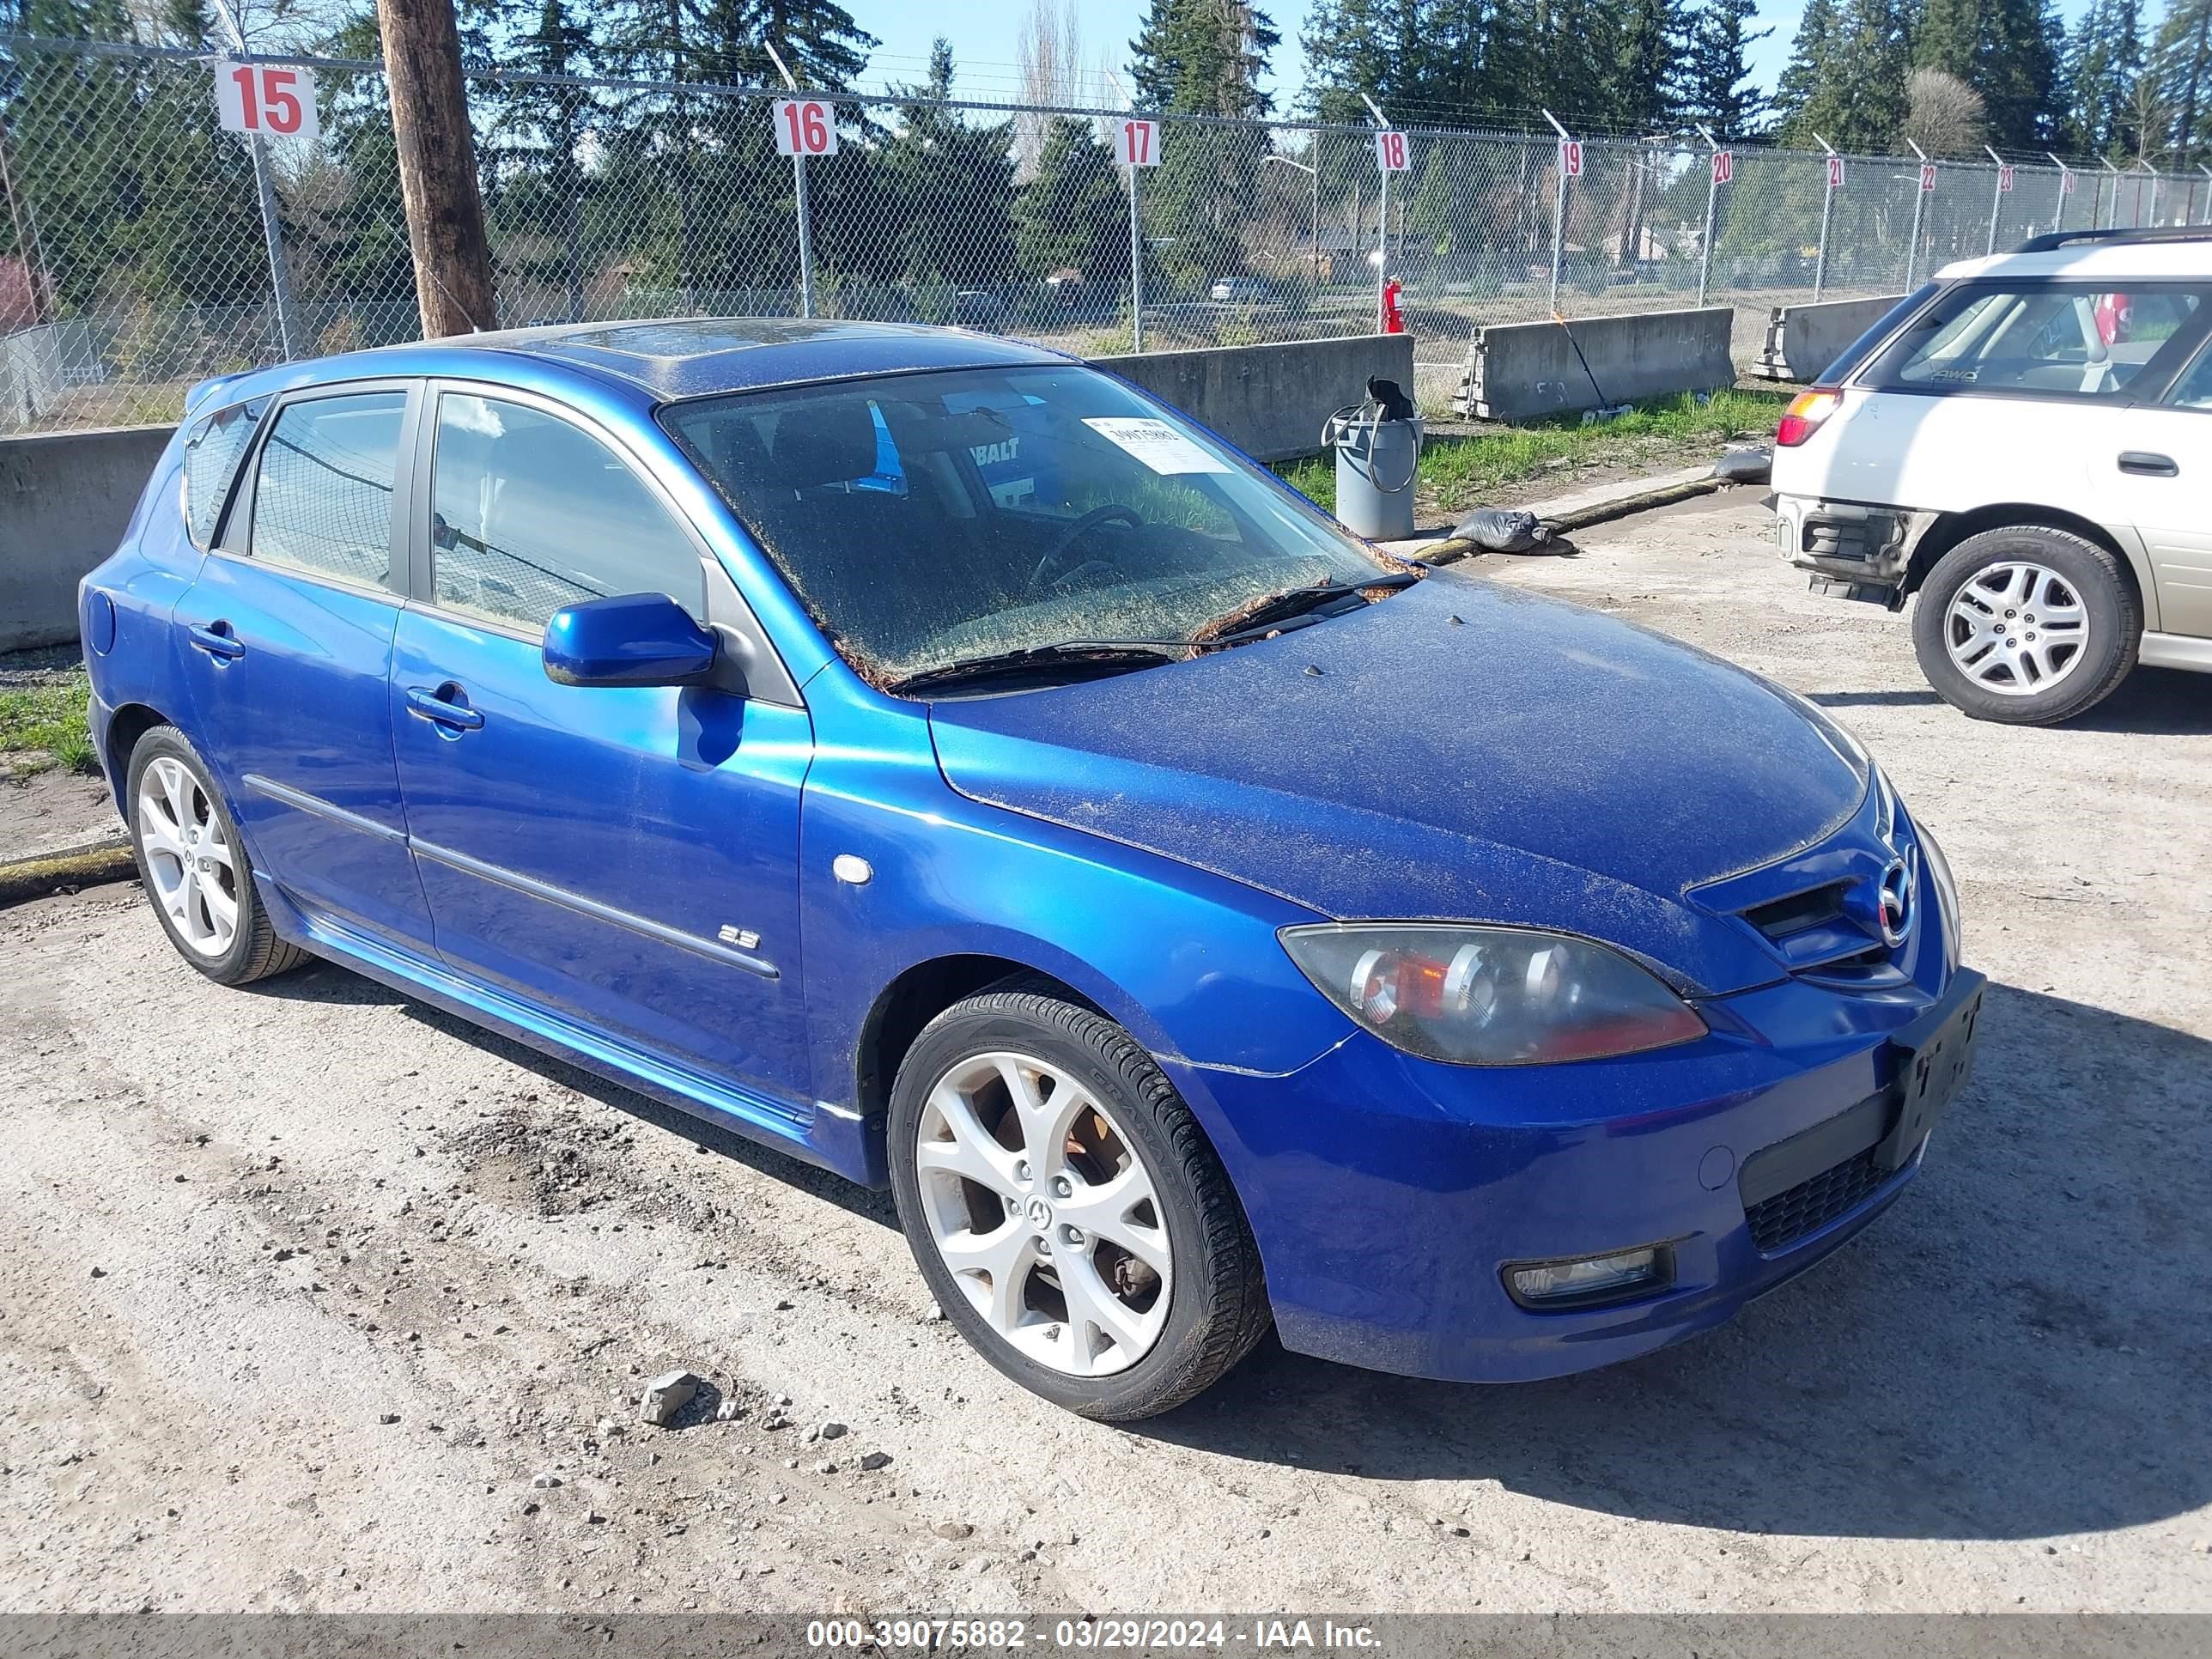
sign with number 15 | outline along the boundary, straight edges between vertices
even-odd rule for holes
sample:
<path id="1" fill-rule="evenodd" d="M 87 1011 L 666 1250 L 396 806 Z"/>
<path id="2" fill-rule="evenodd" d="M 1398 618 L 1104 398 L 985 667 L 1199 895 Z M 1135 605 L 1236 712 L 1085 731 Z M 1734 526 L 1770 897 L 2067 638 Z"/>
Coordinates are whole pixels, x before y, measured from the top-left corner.
<path id="1" fill-rule="evenodd" d="M 265 137 L 314 138 L 319 131 L 315 85 L 312 72 L 304 67 L 270 64 L 218 64 L 216 80 L 219 123 L 222 130 Z"/>

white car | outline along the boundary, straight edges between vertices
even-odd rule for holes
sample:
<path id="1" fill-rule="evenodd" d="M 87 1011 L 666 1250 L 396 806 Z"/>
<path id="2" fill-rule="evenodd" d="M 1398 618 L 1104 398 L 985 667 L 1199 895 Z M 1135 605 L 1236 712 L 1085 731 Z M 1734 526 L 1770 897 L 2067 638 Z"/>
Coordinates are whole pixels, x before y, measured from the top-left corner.
<path id="1" fill-rule="evenodd" d="M 2051 234 L 2010 252 L 1953 264 L 1895 307 L 1789 406 L 1778 430 L 1772 477 L 1780 550 L 1821 592 L 1899 609 L 1917 592 L 1912 637 L 1924 675 L 1945 699 L 1977 719 L 2044 725 L 2078 715 L 2113 690 L 2137 662 L 2212 672 L 2212 228 Z"/>

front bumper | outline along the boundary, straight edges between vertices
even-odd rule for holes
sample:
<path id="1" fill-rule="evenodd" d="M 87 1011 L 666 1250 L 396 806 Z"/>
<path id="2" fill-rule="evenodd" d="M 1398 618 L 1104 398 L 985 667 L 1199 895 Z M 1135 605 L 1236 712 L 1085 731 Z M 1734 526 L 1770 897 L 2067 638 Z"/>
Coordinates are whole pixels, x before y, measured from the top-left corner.
<path id="1" fill-rule="evenodd" d="M 1794 980 L 1705 1006 L 1714 1035 L 1674 1050 L 1569 1066 L 1487 1071 L 1444 1066 L 1401 1054 L 1363 1033 L 1291 1077 L 1268 1078 L 1170 1066 L 1176 1085 L 1206 1103 L 1259 1242 L 1281 1340 L 1292 1350 L 1382 1370 L 1468 1382 L 1522 1382 L 1577 1371 L 1632 1358 L 1724 1322 L 1746 1303 L 1820 1261 L 1864 1227 L 1917 1174 L 1927 1133 L 1899 1115 L 1909 1053 L 1894 1037 L 1927 1030 L 1981 990 L 1981 976 L 1961 969 L 1936 1000 L 1909 988 L 1885 996 L 1847 996 Z M 1670 1246 L 1675 1276 L 1667 1288 L 1620 1305 L 1537 1313 L 1514 1302 L 1499 1275 L 1504 1263 L 1579 1256 L 1660 1243 Z M 1865 1167 L 1866 1146 L 1887 1139 L 1878 1164 Z"/>

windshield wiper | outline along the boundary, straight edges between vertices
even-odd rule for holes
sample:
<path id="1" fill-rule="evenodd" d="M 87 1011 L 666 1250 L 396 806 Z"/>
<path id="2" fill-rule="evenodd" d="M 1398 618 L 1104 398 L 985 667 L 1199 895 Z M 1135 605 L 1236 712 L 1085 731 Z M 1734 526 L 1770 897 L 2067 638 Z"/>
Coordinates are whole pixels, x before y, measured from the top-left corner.
<path id="1" fill-rule="evenodd" d="M 887 687 L 896 694 L 938 685 L 1053 670 L 1095 668 L 1103 674 L 1174 661 L 1188 649 L 1178 641 L 1066 641 L 962 659 L 904 677 Z"/>
<path id="2" fill-rule="evenodd" d="M 1333 602 L 1376 588 L 1396 591 L 1422 580 L 1420 572 L 1378 573 L 1374 578 L 1348 584 L 1334 578 L 1279 592 L 1213 625 L 1218 631 L 1200 629 L 1193 644 L 1232 644 L 1246 642 Z"/>

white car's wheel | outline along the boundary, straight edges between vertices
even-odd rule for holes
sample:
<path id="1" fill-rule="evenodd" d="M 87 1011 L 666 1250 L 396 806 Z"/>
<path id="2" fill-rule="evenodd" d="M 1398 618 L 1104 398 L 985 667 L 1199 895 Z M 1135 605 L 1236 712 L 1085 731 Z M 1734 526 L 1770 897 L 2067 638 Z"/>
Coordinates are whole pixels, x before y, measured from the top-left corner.
<path id="1" fill-rule="evenodd" d="M 1987 531 L 1960 542 L 1937 562 L 1921 591 L 1913 625 L 1916 652 L 1926 678 L 1945 699 L 1975 718 L 2008 723 L 2051 724 L 2077 716 L 2112 692 L 2134 666 L 2142 628 L 2141 605 L 2127 576 L 2111 551 L 2070 532 L 2037 525 Z"/>
<path id="2" fill-rule="evenodd" d="M 893 1091 L 887 1140 L 900 1214 L 919 1266 L 945 1313 L 992 1364 L 1043 1396 L 1090 1417 L 1125 1421 L 1169 1409 L 1198 1394 L 1241 1358 L 1267 1326 L 1267 1305 L 1255 1245 L 1224 1171 L 1188 1109 L 1147 1054 L 1119 1026 L 1043 988 L 1015 983 L 969 999 L 933 1021 L 906 1054 Z"/>

